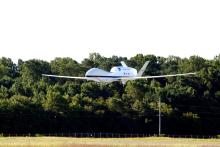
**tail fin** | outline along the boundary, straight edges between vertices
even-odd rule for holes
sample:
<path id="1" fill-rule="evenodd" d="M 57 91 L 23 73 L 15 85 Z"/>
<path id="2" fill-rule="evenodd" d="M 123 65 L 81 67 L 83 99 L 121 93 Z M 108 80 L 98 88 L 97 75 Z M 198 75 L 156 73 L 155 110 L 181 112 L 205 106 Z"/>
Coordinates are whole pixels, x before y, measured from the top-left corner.
<path id="1" fill-rule="evenodd" d="M 121 61 L 121 63 L 123 67 L 127 67 L 127 66 L 124 61 Z"/>
<path id="2" fill-rule="evenodd" d="M 145 63 L 138 73 L 137 76 L 140 77 L 142 76 L 144 72 L 150 61 L 146 61 Z"/>

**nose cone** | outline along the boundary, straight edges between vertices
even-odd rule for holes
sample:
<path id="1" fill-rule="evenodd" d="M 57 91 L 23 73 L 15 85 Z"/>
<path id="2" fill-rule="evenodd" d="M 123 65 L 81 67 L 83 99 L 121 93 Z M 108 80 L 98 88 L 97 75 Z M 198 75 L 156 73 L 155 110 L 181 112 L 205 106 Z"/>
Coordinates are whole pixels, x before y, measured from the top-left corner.
<path id="1" fill-rule="evenodd" d="M 89 69 L 86 73 L 85 76 L 87 76 L 96 75 L 97 73 L 98 68 L 91 68 L 93 69 Z"/>
<path id="2" fill-rule="evenodd" d="M 107 72 L 101 69 L 97 68 L 93 68 L 89 70 L 88 70 L 85 75 L 87 77 L 95 77 L 102 76 L 106 76 L 110 73 L 108 72 Z"/>

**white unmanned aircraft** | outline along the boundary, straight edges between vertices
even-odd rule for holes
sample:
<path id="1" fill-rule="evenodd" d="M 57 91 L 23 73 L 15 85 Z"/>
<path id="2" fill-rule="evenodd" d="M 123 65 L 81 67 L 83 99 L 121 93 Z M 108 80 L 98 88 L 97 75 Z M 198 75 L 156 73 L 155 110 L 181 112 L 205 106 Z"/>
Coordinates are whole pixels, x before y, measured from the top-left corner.
<path id="1" fill-rule="evenodd" d="M 110 83 L 114 81 L 121 81 L 124 85 L 128 80 L 147 79 L 158 78 L 167 77 L 180 76 L 193 75 L 197 73 L 192 73 L 174 74 L 167 75 L 149 76 L 142 76 L 146 68 L 149 63 L 149 61 L 146 61 L 142 68 L 141 68 L 139 72 L 135 69 L 127 66 L 124 61 L 121 61 L 122 66 L 116 66 L 111 69 L 110 72 L 97 68 L 92 68 L 87 71 L 85 75 L 85 77 L 80 77 L 66 76 L 56 75 L 42 74 L 42 76 L 51 77 L 63 78 L 76 79 L 89 80 L 97 82 Z"/>

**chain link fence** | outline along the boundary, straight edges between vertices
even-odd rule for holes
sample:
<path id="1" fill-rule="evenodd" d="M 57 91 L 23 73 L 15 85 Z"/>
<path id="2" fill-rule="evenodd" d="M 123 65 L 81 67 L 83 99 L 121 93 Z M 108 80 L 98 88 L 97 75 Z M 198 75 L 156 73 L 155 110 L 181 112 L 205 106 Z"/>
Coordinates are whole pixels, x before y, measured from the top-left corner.
<path id="1" fill-rule="evenodd" d="M 89 133 L 80 133 L 76 132 L 78 133 L 56 133 L 38 134 L 39 133 L 35 134 L 29 133 L 25 134 L 21 134 L 5 133 L 1 133 L 0 136 L 5 137 L 19 137 L 17 136 L 26 137 L 41 137 L 45 136 L 58 137 L 68 137 L 85 138 L 135 138 L 152 137 L 163 137 L 180 138 L 216 138 L 220 138 L 220 135 L 173 135 L 163 134 L 159 136 L 158 134 L 143 134 L 125 133 Z"/>

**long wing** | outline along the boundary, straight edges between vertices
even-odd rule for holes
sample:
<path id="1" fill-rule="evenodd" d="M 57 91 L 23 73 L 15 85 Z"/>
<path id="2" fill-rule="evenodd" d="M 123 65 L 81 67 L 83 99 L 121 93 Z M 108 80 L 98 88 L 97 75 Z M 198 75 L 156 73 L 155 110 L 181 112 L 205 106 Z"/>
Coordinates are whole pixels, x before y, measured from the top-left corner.
<path id="1" fill-rule="evenodd" d="M 173 74 L 165 75 L 151 76 L 136 77 L 122 77 L 119 79 L 124 80 L 133 80 L 142 79 L 146 79 L 161 78 L 171 77 L 180 76 L 194 75 L 197 73 L 185 73 L 181 74 Z"/>
<path id="2" fill-rule="evenodd" d="M 56 75 L 42 74 L 42 76 L 49 77 L 61 78 L 72 79 L 86 80 L 98 82 L 111 82 L 121 80 L 120 78 L 115 78 L 111 77 L 107 78 L 109 77 L 80 77 L 66 76 Z"/>
<path id="3" fill-rule="evenodd" d="M 94 80 L 94 78 L 88 77 L 80 77 L 66 76 L 56 75 L 42 74 L 42 76 L 49 77 L 63 78 L 71 79 L 75 79 L 88 80 Z"/>
<path id="4" fill-rule="evenodd" d="M 184 73 L 182 74 L 175 74 L 165 75 L 151 76 L 147 76 L 139 77 L 141 76 L 134 77 L 136 76 L 132 77 L 106 77 L 103 79 L 107 79 L 115 81 L 118 80 L 126 81 L 129 80 L 146 79 L 161 78 L 171 77 L 180 76 L 194 75 L 197 73 Z M 56 75 L 42 74 L 42 76 L 49 77 L 63 78 L 72 79 L 90 80 L 97 81 L 95 82 L 100 82 L 103 77 L 80 77 L 66 76 Z"/>

